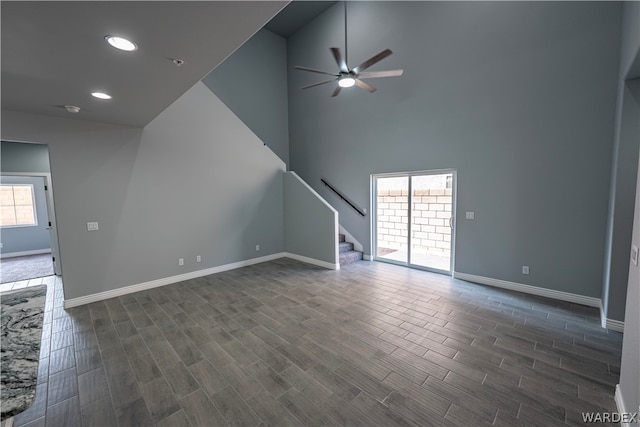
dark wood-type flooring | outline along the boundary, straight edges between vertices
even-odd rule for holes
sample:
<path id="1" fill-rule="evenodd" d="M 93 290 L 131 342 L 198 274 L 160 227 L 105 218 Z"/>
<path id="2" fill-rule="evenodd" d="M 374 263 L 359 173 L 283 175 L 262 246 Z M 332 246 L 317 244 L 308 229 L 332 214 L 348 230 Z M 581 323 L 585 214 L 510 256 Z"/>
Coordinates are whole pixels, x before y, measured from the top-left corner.
<path id="1" fill-rule="evenodd" d="M 377 262 L 359 262 L 334 272 L 287 259 L 282 259 L 64 310 L 61 280 L 47 277 L 49 287 L 36 400 L 32 407 L 14 419 L 17 426 L 282 426 L 365 425 L 369 426 L 526 425 L 550 426 L 582 424 L 582 412 L 615 412 L 614 389 L 618 382 L 622 335 L 601 329 L 597 309 L 467 283 L 444 276 Z"/>

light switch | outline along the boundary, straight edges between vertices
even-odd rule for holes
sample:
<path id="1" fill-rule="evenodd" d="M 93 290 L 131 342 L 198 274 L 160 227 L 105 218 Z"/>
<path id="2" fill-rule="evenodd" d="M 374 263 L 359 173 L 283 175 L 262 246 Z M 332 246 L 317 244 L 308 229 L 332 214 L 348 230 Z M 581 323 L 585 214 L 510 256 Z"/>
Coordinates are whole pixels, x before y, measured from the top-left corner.
<path id="1" fill-rule="evenodd" d="M 473 220 L 474 218 L 474 212 L 466 212 L 466 219 L 468 219 Z"/>
<path id="2" fill-rule="evenodd" d="M 99 230 L 98 222 L 87 222 L 87 231 L 95 231 Z"/>
<path id="3" fill-rule="evenodd" d="M 632 245 L 631 255 L 631 259 L 634 265 L 638 266 L 639 250 L 638 246 L 634 245 Z"/>

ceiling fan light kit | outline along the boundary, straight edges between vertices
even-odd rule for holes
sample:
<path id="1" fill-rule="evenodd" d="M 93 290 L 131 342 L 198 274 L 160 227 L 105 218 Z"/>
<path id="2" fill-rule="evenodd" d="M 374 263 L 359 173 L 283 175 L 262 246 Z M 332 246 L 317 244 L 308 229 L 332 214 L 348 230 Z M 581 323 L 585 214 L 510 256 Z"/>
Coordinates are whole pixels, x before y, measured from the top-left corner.
<path id="1" fill-rule="evenodd" d="M 370 78 L 393 77 L 400 76 L 404 73 L 402 69 L 382 71 L 364 71 L 394 53 L 389 49 L 385 49 L 352 69 L 348 68 L 347 55 L 347 7 L 344 1 L 345 39 L 345 53 L 343 57 L 340 48 L 335 47 L 329 48 L 339 68 L 339 73 L 333 73 L 300 66 L 294 66 L 297 70 L 332 76 L 333 78 L 328 80 L 308 85 L 300 89 L 306 89 L 337 81 L 338 85 L 331 96 L 334 97 L 340 93 L 341 89 L 351 87 L 355 85 L 371 93 L 375 92 L 376 88 L 362 80 L 362 78 Z"/>
<path id="2" fill-rule="evenodd" d="M 354 86 L 356 82 L 354 78 L 349 75 L 344 75 L 339 77 L 338 81 L 338 85 L 343 88 L 346 88 Z"/>

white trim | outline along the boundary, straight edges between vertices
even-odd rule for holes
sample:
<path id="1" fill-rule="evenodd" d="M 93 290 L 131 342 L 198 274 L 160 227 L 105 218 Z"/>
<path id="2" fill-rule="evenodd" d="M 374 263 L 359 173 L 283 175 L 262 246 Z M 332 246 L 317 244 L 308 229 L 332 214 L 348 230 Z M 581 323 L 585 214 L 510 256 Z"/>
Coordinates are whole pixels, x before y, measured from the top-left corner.
<path id="1" fill-rule="evenodd" d="M 333 270 L 340 270 L 340 264 L 338 263 L 335 264 L 328 262 L 292 253 L 287 252 L 282 256 L 286 257 L 303 262 L 314 265 Z"/>
<path id="2" fill-rule="evenodd" d="M 495 287 L 522 292 L 528 294 L 541 296 L 598 308 L 602 307 L 600 298 L 591 297 L 554 290 L 523 284 L 496 279 L 479 276 L 464 273 L 454 272 L 454 278 Z"/>
<path id="3" fill-rule="evenodd" d="M 64 305 L 65 309 L 87 304 L 132 293 L 154 288 L 171 284 L 200 277 L 218 273 L 285 257 L 287 253 L 282 252 L 219 266 L 155 280 L 123 287 L 81 297 L 65 300 Z"/>
<path id="4" fill-rule="evenodd" d="M 624 321 L 622 321 L 611 319 L 605 318 L 602 326 L 607 329 L 610 330 L 620 332 L 624 332 Z"/>
<path id="5" fill-rule="evenodd" d="M 251 259 L 187 273 L 123 287 L 107 291 L 67 300 L 64 301 L 64 308 L 66 309 L 91 303 L 124 295 L 184 281 L 252 265 L 269 261 L 281 258 L 289 258 L 330 269 L 339 270 L 339 264 L 333 264 L 311 258 L 285 252 L 282 252 Z"/>
<path id="6" fill-rule="evenodd" d="M 363 254 L 363 260 L 370 261 L 374 260 L 373 259 L 373 256 L 368 254 Z"/>
<path id="7" fill-rule="evenodd" d="M 620 332 L 624 332 L 624 321 L 620 321 L 612 319 L 606 317 L 604 309 L 601 302 L 599 307 L 600 311 L 601 323 L 601 327 L 606 329 L 615 331 Z"/>
<path id="8" fill-rule="evenodd" d="M 620 389 L 620 384 L 617 384 L 615 388 L 615 394 L 614 396 L 617 409 L 618 414 L 626 414 L 627 412 L 622 394 L 621 387 Z M 629 423 L 625 423 L 621 421 L 620 422 L 621 427 L 631 427 L 633 426 Z"/>
<path id="9" fill-rule="evenodd" d="M 308 191 L 309 191 L 316 197 L 332 211 L 338 215 L 338 211 L 331 205 L 320 195 L 307 183 L 301 178 L 297 174 L 296 172 L 292 171 L 287 171 L 289 172 L 284 172 L 287 173 L 292 174 L 301 184 L 305 186 Z"/>
<path id="10" fill-rule="evenodd" d="M 0 254 L 0 259 L 17 257 L 42 254 L 51 253 L 51 248 L 46 248 L 44 249 L 33 250 L 27 251 L 18 252 L 6 253 Z"/>
<path id="11" fill-rule="evenodd" d="M 349 233 L 342 225 L 339 225 L 339 233 L 345 235 L 345 241 L 346 241 L 353 244 L 354 246 L 354 250 L 362 252 L 364 251 L 363 246 L 358 240 L 354 238 L 354 236 Z"/>

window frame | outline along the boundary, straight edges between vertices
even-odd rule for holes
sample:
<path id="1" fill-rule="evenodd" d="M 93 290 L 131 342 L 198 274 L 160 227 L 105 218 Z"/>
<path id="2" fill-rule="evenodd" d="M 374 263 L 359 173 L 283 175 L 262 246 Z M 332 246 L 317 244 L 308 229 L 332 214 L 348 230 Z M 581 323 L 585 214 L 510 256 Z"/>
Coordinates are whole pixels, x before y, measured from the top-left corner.
<path id="1" fill-rule="evenodd" d="M 0 188 L 5 186 L 14 188 L 15 187 L 31 187 L 31 205 L 33 209 L 33 214 L 34 222 L 29 224 L 10 224 L 4 225 L 0 224 L 0 229 L 12 228 L 35 227 L 39 226 L 38 219 L 36 202 L 35 195 L 35 188 L 34 184 L 28 183 L 0 183 Z M 16 206 L 15 201 L 15 192 L 14 195 L 14 204 L 13 202 L 14 213 L 18 218 L 15 210 Z M 20 206 L 27 206 L 25 205 L 17 205 Z"/>

